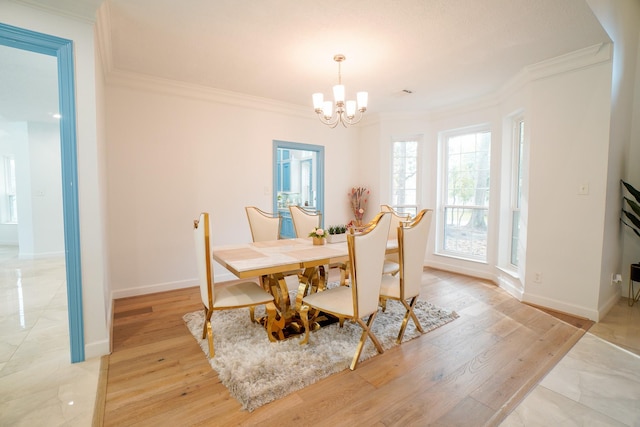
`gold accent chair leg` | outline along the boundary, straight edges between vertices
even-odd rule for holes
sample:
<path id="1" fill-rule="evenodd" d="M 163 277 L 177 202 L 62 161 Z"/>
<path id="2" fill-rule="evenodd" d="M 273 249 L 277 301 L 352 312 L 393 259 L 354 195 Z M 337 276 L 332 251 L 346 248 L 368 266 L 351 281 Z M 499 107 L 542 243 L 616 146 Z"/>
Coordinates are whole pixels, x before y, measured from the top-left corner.
<path id="1" fill-rule="evenodd" d="M 206 307 L 204 307 L 205 315 L 202 338 L 203 339 L 207 338 L 208 342 L 209 352 L 209 358 L 213 358 L 215 354 L 214 351 L 213 340 L 212 329 L 210 320 L 212 315 L 213 310 L 209 311 Z"/>
<path id="2" fill-rule="evenodd" d="M 629 288 L 628 293 L 629 291 L 628 300 L 628 304 L 629 306 L 633 306 L 636 301 L 637 303 L 640 299 L 640 287 L 634 297 L 634 289 L 633 285 L 634 283 L 630 278 L 629 283 Z"/>
<path id="3" fill-rule="evenodd" d="M 250 313 L 250 317 L 251 323 L 256 323 L 255 316 L 255 306 L 250 306 L 249 309 Z"/>
<path id="4" fill-rule="evenodd" d="M 382 310 L 382 312 L 386 312 L 386 310 L 387 298 L 383 297 L 380 297 L 380 306 Z"/>
<path id="5" fill-rule="evenodd" d="M 267 313 L 267 318 L 266 327 L 269 340 L 273 342 L 284 339 L 284 335 L 283 330 L 285 326 L 285 321 L 284 317 L 279 314 L 274 303 L 269 301 L 265 306 Z M 276 340 L 276 334 L 278 338 Z"/>
<path id="6" fill-rule="evenodd" d="M 308 343 L 309 339 L 310 330 L 309 325 L 308 315 L 309 307 L 308 305 L 303 305 L 300 309 L 300 317 L 303 323 L 303 324 L 305 331 L 305 335 L 303 339 L 299 342 L 300 345 L 304 345 Z"/>
<path id="7" fill-rule="evenodd" d="M 402 342 L 403 335 L 404 335 L 410 316 L 416 327 L 420 333 L 424 333 L 424 331 L 416 315 L 415 316 L 414 308 L 417 301 L 417 296 L 411 299 L 411 303 L 409 305 L 405 300 L 401 300 L 401 301 L 406 310 L 406 311 L 396 343 L 399 344 Z"/>
<path id="8" fill-rule="evenodd" d="M 207 323 L 207 335 L 209 350 L 209 358 L 213 358 L 215 355 L 214 347 L 213 342 L 213 337 L 211 324 L 208 320 Z"/>
<path id="9" fill-rule="evenodd" d="M 381 345 L 376 336 L 372 333 L 371 327 L 376 316 L 378 312 L 373 312 L 370 316 L 366 323 L 366 324 L 359 318 L 355 319 L 358 324 L 362 327 L 363 331 L 351 364 L 350 367 L 351 370 L 355 370 L 359 361 L 360 356 L 367 338 L 368 337 L 372 340 L 379 354 L 385 353 Z"/>

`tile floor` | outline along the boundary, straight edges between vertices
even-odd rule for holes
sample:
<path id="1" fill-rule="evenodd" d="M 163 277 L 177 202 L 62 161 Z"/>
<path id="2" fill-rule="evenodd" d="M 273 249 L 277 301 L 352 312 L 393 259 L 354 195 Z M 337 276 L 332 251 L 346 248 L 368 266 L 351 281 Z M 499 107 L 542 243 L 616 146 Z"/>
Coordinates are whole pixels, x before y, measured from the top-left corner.
<path id="1" fill-rule="evenodd" d="M 65 274 L 63 259 L 18 260 L 14 248 L 0 247 L 0 426 L 91 426 L 100 364 L 99 357 L 77 364 L 70 364 Z M 505 427 L 520 426 L 561 426 L 584 425 L 615 426 L 640 426 L 640 321 L 640 304 L 628 308 L 626 299 L 621 299 L 604 320 L 593 327 L 507 418 L 501 425 Z"/>
<path id="2" fill-rule="evenodd" d="M 601 322 L 594 325 L 556 366 L 529 394 L 501 425 L 502 427 L 573 426 L 595 425 L 600 426 L 640 426 L 640 302 L 631 307 L 627 306 L 628 299 L 622 297 Z"/>
<path id="3" fill-rule="evenodd" d="M 14 248 L 0 247 L 0 426 L 91 426 L 100 364 L 100 358 L 74 364 L 70 363 L 67 305 L 64 259 L 60 257 L 34 260 L 18 260 Z"/>

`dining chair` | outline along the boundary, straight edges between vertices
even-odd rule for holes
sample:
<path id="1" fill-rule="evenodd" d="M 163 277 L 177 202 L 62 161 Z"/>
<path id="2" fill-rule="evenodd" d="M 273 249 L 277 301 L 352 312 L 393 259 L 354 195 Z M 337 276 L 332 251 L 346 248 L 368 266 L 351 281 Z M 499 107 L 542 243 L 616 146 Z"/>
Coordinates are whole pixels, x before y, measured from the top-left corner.
<path id="1" fill-rule="evenodd" d="M 210 359 L 215 356 L 211 320 L 214 311 L 249 307 L 251 321 L 255 323 L 255 307 L 259 305 L 265 305 L 268 313 L 267 325 L 267 336 L 271 333 L 276 311 L 273 296 L 264 290 L 261 286 L 254 282 L 243 282 L 220 285 L 214 284 L 210 239 L 210 226 L 209 213 L 203 212 L 194 222 L 194 235 L 200 292 L 205 312 L 205 318 L 202 338 L 208 338 L 209 355 Z"/>
<path id="2" fill-rule="evenodd" d="M 253 243 L 258 242 L 277 240 L 280 239 L 280 234 L 282 222 L 282 217 L 277 213 L 270 213 L 253 206 L 245 207 L 252 236 Z M 260 276 L 259 279 L 261 286 L 275 296 L 275 301 L 278 306 L 283 306 L 284 292 L 289 292 L 289 290 L 298 288 L 301 282 L 307 283 L 302 276 L 303 270 L 294 270 L 282 273 L 286 284 L 286 289 L 280 287 L 280 283 L 269 279 L 270 276 L 266 275 Z"/>
<path id="3" fill-rule="evenodd" d="M 277 213 L 270 213 L 253 206 L 247 206 L 245 208 L 251 232 L 253 242 L 276 240 L 280 239 L 280 232 L 282 220 L 281 216 Z"/>
<path id="4" fill-rule="evenodd" d="M 396 239 L 397 235 L 396 230 L 402 223 L 410 220 L 411 216 L 408 214 L 401 214 L 396 211 L 389 205 L 384 204 L 380 206 L 382 212 L 391 212 L 391 221 L 388 239 Z M 383 269 L 383 274 L 397 275 L 399 269 L 398 254 L 387 254 L 385 257 L 385 261 Z"/>
<path id="5" fill-rule="evenodd" d="M 294 231 L 297 238 L 306 238 L 313 229 L 322 225 L 322 213 L 318 211 L 312 211 L 296 205 L 291 205 L 289 209 L 294 227 Z"/>
<path id="6" fill-rule="evenodd" d="M 312 307 L 315 311 L 314 317 L 320 312 L 330 314 L 340 319 L 351 319 L 362 328 L 362 333 L 350 366 L 351 371 L 356 369 L 361 353 L 367 338 L 370 338 L 379 353 L 384 353 L 383 348 L 371 329 L 377 314 L 382 276 L 382 269 L 386 248 L 390 217 L 388 213 L 380 212 L 360 234 L 351 233 L 347 235 L 347 241 L 349 257 L 350 286 L 340 286 L 306 296 L 302 301 L 303 305 L 300 310 L 300 315 L 306 334 L 299 344 L 308 344 L 310 332 L 309 311 Z"/>
<path id="7" fill-rule="evenodd" d="M 295 233 L 297 238 L 306 238 L 313 229 L 322 225 L 322 213 L 318 211 L 311 211 L 299 206 L 293 206 L 289 206 L 290 211 Z M 340 269 L 340 284 L 345 286 L 347 277 L 347 267 L 346 263 L 336 263 L 328 266 L 329 269 L 334 268 Z M 325 274 L 322 270 L 320 274 Z M 325 266 L 321 266 L 323 270 Z"/>
<path id="8" fill-rule="evenodd" d="M 399 274 L 395 276 L 385 275 L 382 278 L 380 297 L 383 302 L 387 299 L 399 300 L 406 310 L 396 342 L 400 344 L 410 317 L 419 331 L 424 334 L 423 329 L 414 312 L 414 308 L 420 293 L 426 248 L 433 212 L 432 210 L 422 209 L 409 225 L 400 225 L 396 229 L 399 251 Z"/>

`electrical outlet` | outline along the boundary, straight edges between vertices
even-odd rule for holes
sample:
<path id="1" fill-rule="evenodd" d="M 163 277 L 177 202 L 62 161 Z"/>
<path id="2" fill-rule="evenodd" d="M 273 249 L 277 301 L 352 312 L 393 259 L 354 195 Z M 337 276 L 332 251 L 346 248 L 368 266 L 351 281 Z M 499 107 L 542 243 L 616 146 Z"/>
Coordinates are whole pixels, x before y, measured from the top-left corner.
<path id="1" fill-rule="evenodd" d="M 613 286 L 622 282 L 622 278 L 621 274 L 618 274 L 612 273 L 611 278 L 611 285 Z"/>
<path id="2" fill-rule="evenodd" d="M 534 282 L 537 283 L 541 283 L 542 281 L 542 273 L 540 272 L 536 272 L 534 275 Z"/>

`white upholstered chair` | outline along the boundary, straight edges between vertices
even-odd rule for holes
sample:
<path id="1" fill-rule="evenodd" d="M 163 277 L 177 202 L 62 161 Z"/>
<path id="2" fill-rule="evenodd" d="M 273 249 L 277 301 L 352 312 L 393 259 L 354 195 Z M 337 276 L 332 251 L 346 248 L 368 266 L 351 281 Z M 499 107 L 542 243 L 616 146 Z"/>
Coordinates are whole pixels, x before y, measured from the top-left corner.
<path id="1" fill-rule="evenodd" d="M 264 304 L 271 303 L 274 299 L 272 295 L 265 291 L 256 282 L 242 282 L 218 286 L 214 283 L 210 239 L 210 228 L 209 213 L 200 213 L 199 219 L 194 220 L 194 239 L 197 261 L 200 292 L 205 311 L 205 318 L 202 338 L 207 338 L 209 346 L 209 357 L 215 357 L 211 319 L 213 311 L 249 307 L 251 319 L 255 323 L 254 311 L 256 306 Z M 268 310 L 275 312 L 275 306 L 271 305 Z"/>
<path id="2" fill-rule="evenodd" d="M 399 248 L 399 274 L 394 276 L 388 275 L 383 275 L 380 293 L 381 300 L 392 299 L 400 301 L 406 310 L 396 342 L 400 344 L 410 317 L 419 331 L 423 332 L 422 326 L 413 311 L 419 295 L 421 287 L 427 241 L 428 240 L 433 211 L 425 209 L 421 210 L 409 226 L 400 225 L 396 230 Z"/>
<path id="3" fill-rule="evenodd" d="M 245 209 L 247 215 L 253 242 L 276 240 L 280 238 L 281 220 L 280 215 L 272 213 L 266 212 L 256 207 L 248 206 Z"/>
<path id="4" fill-rule="evenodd" d="M 319 212 L 307 210 L 299 206 L 289 206 L 289 209 L 294 227 L 296 237 L 301 238 L 306 238 L 310 232 L 312 232 L 315 227 L 320 227 L 322 223 L 322 214 Z"/>
<path id="5" fill-rule="evenodd" d="M 320 227 L 322 223 L 322 216 L 321 212 L 307 210 L 299 206 L 289 206 L 290 211 L 295 233 L 297 238 L 306 238 L 310 232 L 312 232 L 315 227 Z M 344 263 L 338 263 L 327 266 L 330 268 L 339 268 L 341 276 L 340 282 L 343 286 L 346 282 L 347 272 L 347 265 Z"/>
<path id="6" fill-rule="evenodd" d="M 388 231 L 390 220 L 390 214 L 381 212 L 373 219 L 368 227 L 360 234 L 347 234 L 347 242 L 349 254 L 350 286 L 340 286 L 306 296 L 303 300 L 300 314 L 305 330 L 305 336 L 299 344 L 308 344 L 310 328 L 309 311 L 312 307 L 316 313 L 320 312 L 328 313 L 341 319 L 351 319 L 361 327 L 363 331 L 350 366 L 351 371 L 356 368 L 367 337 L 371 339 L 379 353 L 385 352 L 380 343 L 371 330 L 372 325 L 377 314 L 382 276 L 382 269 L 386 248 Z"/>
<path id="7" fill-rule="evenodd" d="M 397 229 L 402 223 L 410 220 L 410 215 L 408 214 L 404 215 L 397 212 L 390 206 L 382 204 L 381 207 L 381 211 L 391 213 L 391 222 L 389 232 L 389 239 L 397 239 Z M 383 274 L 388 274 L 395 275 L 399 272 L 398 254 L 389 254 L 385 256 L 385 261 L 383 269 Z"/>

